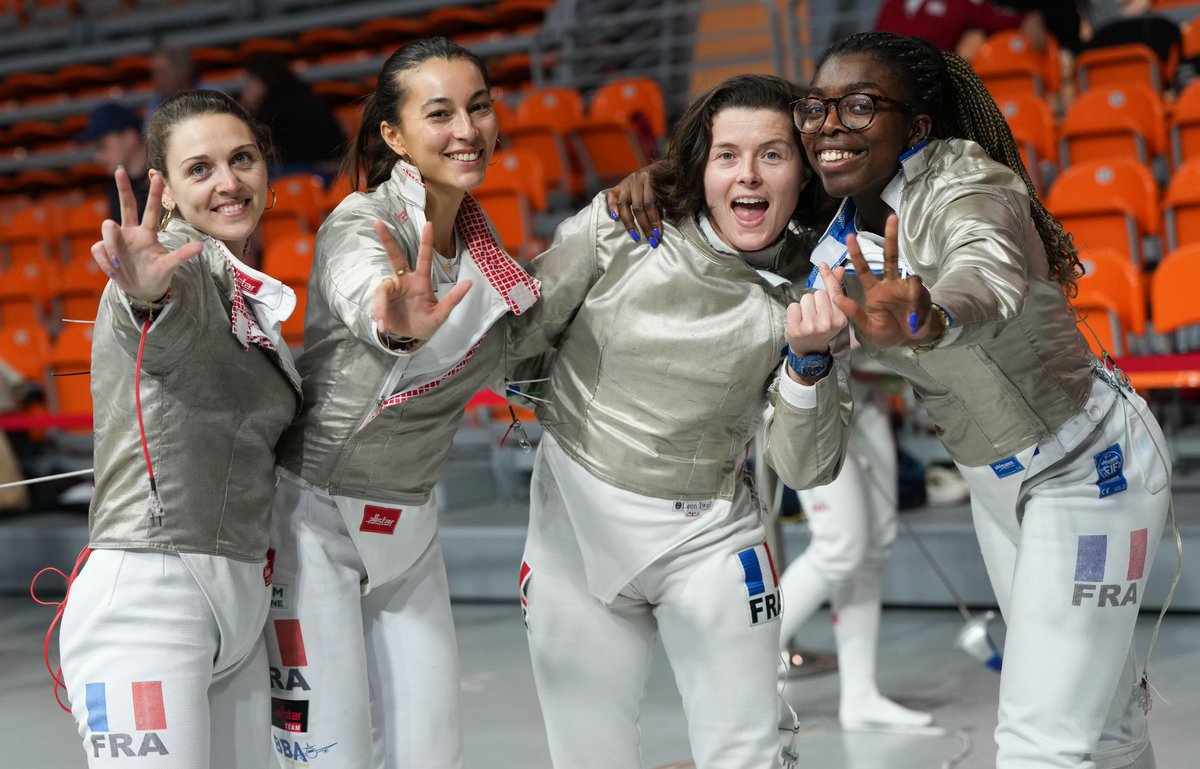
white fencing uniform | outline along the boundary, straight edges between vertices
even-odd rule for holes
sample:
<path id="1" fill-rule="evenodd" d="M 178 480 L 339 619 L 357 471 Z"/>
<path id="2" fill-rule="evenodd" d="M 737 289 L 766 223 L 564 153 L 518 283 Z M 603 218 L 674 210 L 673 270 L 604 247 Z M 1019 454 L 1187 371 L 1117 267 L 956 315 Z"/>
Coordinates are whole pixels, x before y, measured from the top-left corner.
<path id="1" fill-rule="evenodd" d="M 267 609 L 269 511 L 274 485 L 274 446 L 296 412 L 300 385 L 279 328 L 295 304 L 293 292 L 281 283 L 239 262 L 222 243 L 175 219 L 158 238 L 169 249 L 190 241 L 204 242 L 204 251 L 175 270 L 164 308 L 151 318 L 138 316 L 115 283 L 107 286 L 94 329 L 92 377 L 95 426 L 96 488 L 89 513 L 89 556 L 70 587 L 59 639 L 64 679 L 90 767 L 160 767 L 164 769 L 260 769 L 270 760 L 266 658 L 260 636 Z M 140 386 L 145 432 L 139 430 L 134 384 L 135 364 L 147 319 Z M 142 447 L 151 454 L 162 515 L 149 515 L 150 479 Z"/>
<path id="2" fill-rule="evenodd" d="M 618 489 L 595 478 L 563 452 L 549 432 L 538 449 L 531 492 L 531 531 L 522 566 L 522 587 L 535 679 L 547 726 L 551 755 L 556 769 L 591 767 L 641 768 L 639 715 L 657 639 L 660 633 L 683 700 L 695 765 L 704 769 L 725 769 L 775 766 L 779 750 L 776 666 L 781 595 L 756 502 L 748 485 L 741 485 L 731 501 L 720 501 L 702 514 L 715 519 L 701 534 L 667 549 L 651 535 L 688 526 L 687 512 L 673 510 L 674 500 L 658 499 Z M 576 530 L 576 524 L 625 536 L 629 550 L 644 554 L 662 553 L 640 568 L 603 561 L 608 546 Z M 626 579 L 610 599 L 602 602 L 588 587 L 589 579 L 610 584 Z M 639 529 L 602 520 L 616 510 L 647 523 Z"/>
<path id="3" fill-rule="evenodd" d="M 835 475 L 844 453 L 850 407 L 843 362 L 810 387 L 789 379 L 781 364 L 787 306 L 806 290 L 795 279 L 807 272 L 807 243 L 791 232 L 760 253 L 730 252 L 703 217 L 683 216 L 651 258 L 610 222 L 602 193 L 584 210 L 558 227 L 553 246 L 534 261 L 533 273 L 545 283 L 545 296 L 527 315 L 510 323 L 517 348 L 550 340 L 557 351 L 537 414 L 545 432 L 535 463 L 529 531 L 521 579 L 535 677 L 555 768 L 641 769 L 639 713 L 654 645 L 660 633 L 684 702 L 694 760 L 698 769 L 760 769 L 776 765 L 779 753 L 777 674 L 780 595 L 758 503 L 745 477 L 748 446 L 769 403 L 774 406 L 763 453 L 784 479 L 796 488 L 827 482 Z M 835 349 L 845 349 L 848 334 L 835 339 Z"/>
<path id="4" fill-rule="evenodd" d="M 73 585 L 62 623 L 63 672 L 90 767 L 125 768 L 132 764 L 160 769 L 261 768 L 271 760 L 265 745 L 268 732 L 264 721 L 268 709 L 267 662 L 261 634 L 269 593 L 264 581 L 264 562 L 252 563 L 196 554 L 100 549 L 92 552 Z"/>
<path id="5" fill-rule="evenodd" d="M 455 275 L 436 265 L 431 276 L 437 293 L 443 296 L 460 279 L 474 284 L 434 336 L 415 349 L 394 349 L 381 341 L 371 313 L 373 292 L 395 273 L 374 226 L 385 221 L 411 260 L 415 260 L 425 219 L 425 189 L 415 168 L 400 160 L 388 180 L 369 193 L 351 193 L 326 220 L 318 232 L 305 323 L 306 350 L 299 362 L 306 398 L 305 410 L 279 442 L 280 482 L 273 509 L 272 535 L 278 581 L 267 627 L 273 710 L 273 747 L 280 767 L 454 769 L 464 762 L 459 713 L 459 668 L 433 490 L 449 456 L 466 405 L 479 390 L 499 381 L 506 334 L 495 322 L 512 312 L 521 313 L 537 300 L 537 285 L 500 247 L 492 226 L 474 199 L 463 197 L 455 223 Z"/>
<path id="6" fill-rule="evenodd" d="M 1007 626 L 1001 687 L 998 765 L 1007 769 L 1052 767 L 1102 769 L 1132 766 L 1149 746 L 1139 676 L 1131 641 L 1148 575 L 1164 527 L 1169 493 L 1169 456 L 1162 434 L 1142 399 L 1130 391 L 1123 398 L 1098 379 L 1085 411 L 1052 437 L 1014 456 L 1014 462 L 1000 469 L 960 467 L 972 490 L 972 513 L 989 576 Z"/>

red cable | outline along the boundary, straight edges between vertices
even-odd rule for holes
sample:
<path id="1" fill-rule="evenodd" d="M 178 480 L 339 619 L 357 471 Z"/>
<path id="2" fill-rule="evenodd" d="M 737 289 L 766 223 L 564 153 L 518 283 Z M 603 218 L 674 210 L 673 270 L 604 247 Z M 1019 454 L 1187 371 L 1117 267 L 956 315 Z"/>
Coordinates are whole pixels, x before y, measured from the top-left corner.
<path id="1" fill-rule="evenodd" d="M 43 658 L 45 666 L 54 684 L 53 691 L 54 697 L 60 708 L 69 713 L 70 709 L 62 703 L 59 693 L 60 688 L 66 692 L 67 688 L 62 678 L 62 672 L 61 661 L 56 671 L 51 665 L 49 657 L 49 650 L 53 634 L 64 614 L 71 587 L 83 563 L 93 550 L 86 544 L 78 556 L 73 569 L 69 577 L 56 567 L 47 567 L 40 570 L 31 580 L 30 591 L 31 598 L 38 604 L 46 606 L 57 606 L 56 613 L 49 626 L 44 639 Z M 57 573 L 68 581 L 62 602 L 44 601 L 34 593 L 38 578 L 45 572 Z"/>
<path id="2" fill-rule="evenodd" d="M 152 322 L 152 317 L 148 315 L 143 325 L 138 351 L 135 372 L 135 389 L 136 409 L 140 438 L 149 478 L 152 494 L 157 495 L 155 478 L 144 425 L 140 391 L 140 380 L 144 350 L 149 328 Z"/>
<path id="3" fill-rule="evenodd" d="M 43 648 L 43 658 L 45 666 L 54 684 L 53 691 L 56 702 L 66 712 L 71 713 L 70 708 L 63 704 L 58 690 L 67 690 L 62 674 L 61 661 L 56 671 L 51 665 L 49 657 L 51 641 L 55 629 L 59 624 L 64 614 L 72 585 L 83 563 L 93 550 L 86 544 L 81 551 L 69 577 L 56 567 L 46 567 L 37 572 L 31 581 L 30 590 L 31 597 L 37 604 L 58 607 L 46 633 Z M 134 380 L 137 418 L 141 443 L 149 477 L 152 499 L 157 498 L 156 480 L 154 473 L 145 430 L 140 394 L 140 379 L 145 345 L 152 317 L 148 316 L 143 324 L 139 345 Z M 37 580 L 46 572 L 57 573 L 68 582 L 62 602 L 44 601 L 37 597 L 35 590 Z"/>

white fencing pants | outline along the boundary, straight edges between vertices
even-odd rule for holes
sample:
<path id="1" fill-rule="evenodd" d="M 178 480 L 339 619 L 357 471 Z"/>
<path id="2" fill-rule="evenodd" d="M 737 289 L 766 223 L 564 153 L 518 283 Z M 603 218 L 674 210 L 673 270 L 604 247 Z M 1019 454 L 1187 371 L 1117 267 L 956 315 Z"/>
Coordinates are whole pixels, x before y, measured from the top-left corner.
<path id="1" fill-rule="evenodd" d="M 572 498 L 542 460 L 536 464 L 531 492 L 531 535 L 526 546 L 522 588 L 535 681 L 546 725 L 552 761 L 556 769 L 641 769 L 639 717 L 657 637 L 660 633 L 683 701 L 695 766 L 699 769 L 763 769 L 776 766 L 779 752 L 777 676 L 778 646 L 778 593 L 759 525 L 694 550 L 686 542 L 646 568 L 608 605 L 588 592 L 583 562 L 567 510 L 569 504 L 585 505 L 601 515 L 606 500 Z M 749 568 L 759 574 L 758 603 L 748 596 Z"/>
<path id="2" fill-rule="evenodd" d="M 1148 574 L 1162 533 L 1170 496 L 1168 452 L 1160 430 L 1140 397 L 1131 393 L 1127 402 L 1119 401 L 1080 446 L 1050 466 L 1038 467 L 1035 456 L 1020 462 L 1031 469 L 1028 477 L 1012 476 L 1020 492 L 1006 497 L 978 483 L 990 468 L 962 468 L 972 488 L 972 513 L 989 576 L 1007 626 L 996 737 L 998 769 L 1113 769 L 1117 767 L 1154 766 L 1150 756 L 1132 640 Z"/>
<path id="3" fill-rule="evenodd" d="M 90 768 L 115 769 L 134 765 L 151 769 L 262 769 L 269 761 L 267 666 L 261 631 L 269 597 L 263 579 L 263 563 L 240 562 L 214 556 L 180 555 L 158 551 L 94 549 L 72 585 L 61 628 L 60 643 L 63 674 Z"/>
<path id="4" fill-rule="evenodd" d="M 413 566 L 398 578 L 362 593 L 366 571 L 335 504 L 329 496 L 281 477 L 277 491 L 272 540 L 276 549 L 274 581 L 276 587 L 266 631 L 272 690 L 272 733 L 281 768 L 335 766 L 341 769 L 457 769 L 463 762 L 460 717 L 460 674 L 447 579 L 439 541 L 435 537 Z"/>

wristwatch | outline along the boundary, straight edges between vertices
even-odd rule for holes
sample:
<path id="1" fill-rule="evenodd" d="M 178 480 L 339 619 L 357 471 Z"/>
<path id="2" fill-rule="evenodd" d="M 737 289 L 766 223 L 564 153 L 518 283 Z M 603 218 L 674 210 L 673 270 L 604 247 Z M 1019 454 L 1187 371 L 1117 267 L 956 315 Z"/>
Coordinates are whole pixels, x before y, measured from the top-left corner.
<path id="1" fill-rule="evenodd" d="M 790 368 L 802 377 L 809 379 L 819 379 L 827 374 L 832 368 L 833 357 L 829 352 L 819 353 L 808 353 L 798 357 L 789 347 L 787 354 L 787 362 Z"/>

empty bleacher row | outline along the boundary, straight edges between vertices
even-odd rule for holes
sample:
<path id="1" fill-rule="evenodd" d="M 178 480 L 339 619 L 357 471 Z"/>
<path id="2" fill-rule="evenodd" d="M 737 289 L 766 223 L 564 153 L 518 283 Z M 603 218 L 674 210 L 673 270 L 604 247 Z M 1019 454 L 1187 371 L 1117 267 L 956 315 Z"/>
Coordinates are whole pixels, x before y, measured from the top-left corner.
<path id="1" fill-rule="evenodd" d="M 1200 386 L 1200 340 L 1189 326 L 1200 322 L 1200 305 L 1188 296 L 1189 278 L 1200 277 L 1200 80 L 1179 65 L 1200 56 L 1200 23 L 1185 24 L 1179 43 L 1162 56 L 1146 43 L 1130 42 L 1082 51 L 1065 70 L 1055 46 L 1036 52 L 1018 32 L 994 33 L 971 60 L 1006 117 L 1045 205 L 1063 224 L 1079 248 L 1086 274 L 1080 280 L 1074 302 L 1086 337 L 1097 353 L 1106 352 L 1120 361 L 1138 387 L 1146 389 Z"/>

